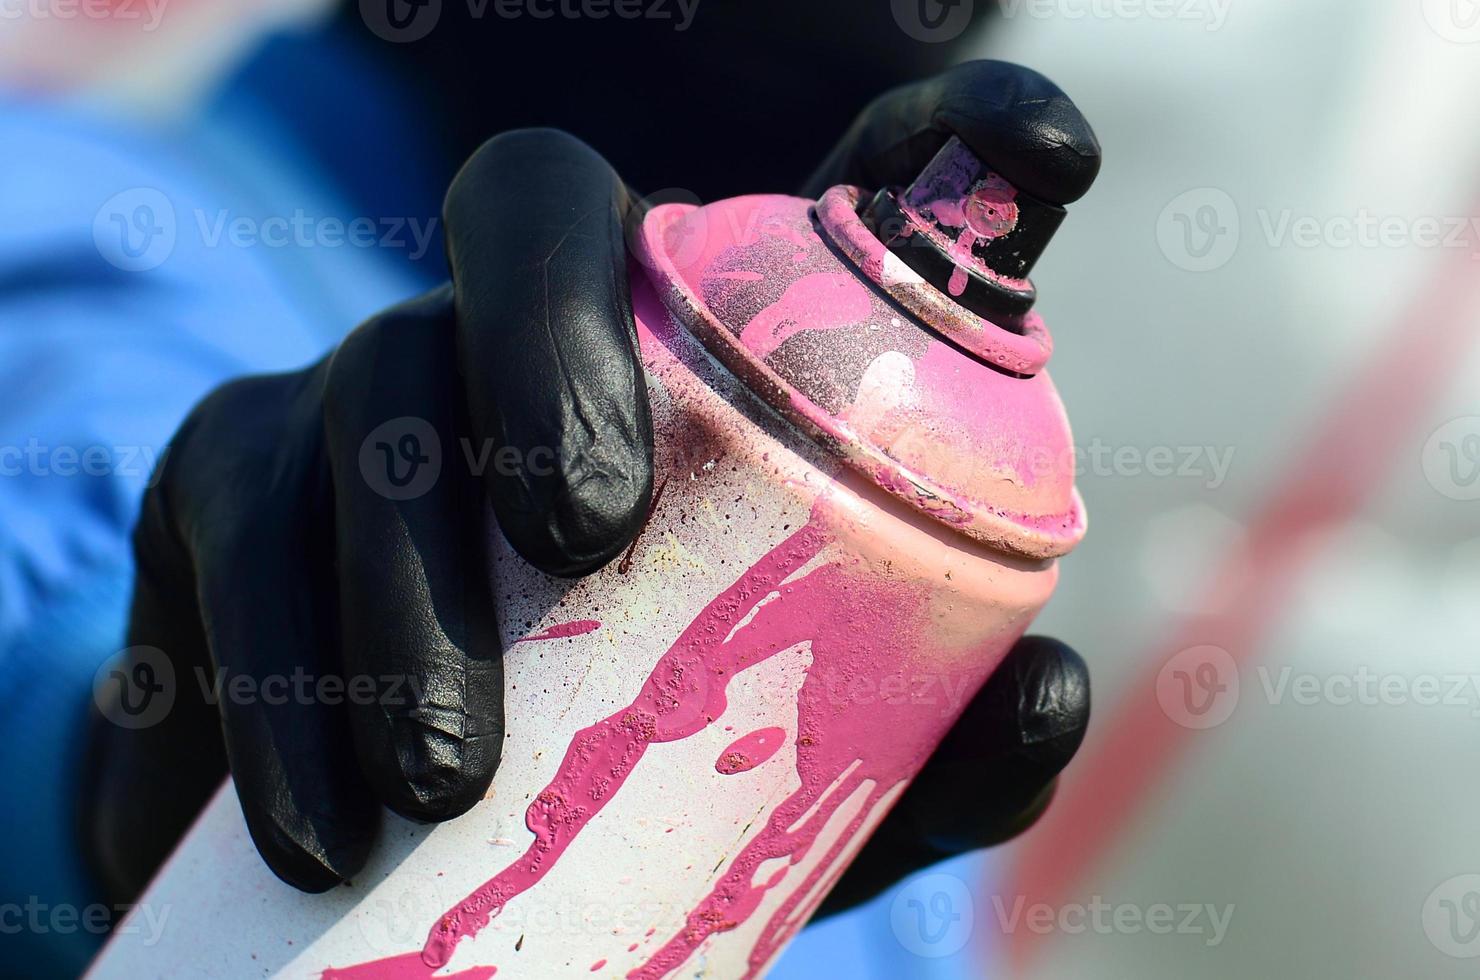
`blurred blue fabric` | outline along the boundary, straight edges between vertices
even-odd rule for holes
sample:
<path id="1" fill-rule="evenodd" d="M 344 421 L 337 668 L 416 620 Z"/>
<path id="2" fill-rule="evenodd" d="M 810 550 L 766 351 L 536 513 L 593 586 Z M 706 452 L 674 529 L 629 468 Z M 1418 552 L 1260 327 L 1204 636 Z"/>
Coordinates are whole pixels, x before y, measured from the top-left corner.
<path id="1" fill-rule="evenodd" d="M 422 255 L 406 233 L 403 247 L 233 245 L 213 234 L 223 220 L 276 217 L 439 219 L 440 193 L 451 167 L 416 139 L 416 114 L 394 86 L 331 33 L 272 40 L 200 114 L 167 129 L 141 129 L 49 105 L 0 99 L 0 142 L 8 151 L 7 173 L 0 185 L 0 511 L 0 777 L 11 803 L 0 808 L 0 895 L 6 903 L 83 908 L 96 900 L 78 856 L 76 803 L 83 720 L 94 672 L 123 642 L 131 580 L 129 537 L 140 496 L 172 433 L 195 402 L 220 382 L 241 374 L 296 369 L 318 357 L 364 317 L 427 288 L 444 275 L 440 223 Z M 809 930 L 784 958 L 776 977 L 969 975 L 976 972 L 940 959 L 929 972 L 891 936 L 888 897 Z M 28 963 L 27 975 L 77 975 L 102 938 L 81 928 L 12 930 L 0 922 L 0 964 Z"/>
<path id="2" fill-rule="evenodd" d="M 371 136 L 386 146 L 415 146 L 409 129 L 396 130 L 394 111 L 377 118 L 374 134 L 362 134 L 366 120 L 344 112 L 340 87 L 297 85 L 294 100 L 264 98 L 256 79 L 280 79 L 296 61 L 320 76 L 373 92 L 373 76 L 328 39 L 276 41 L 200 116 L 167 131 L 132 129 L 95 116 L 20 101 L 0 102 L 0 145 L 7 147 L 6 177 L 0 184 L 0 496 L 0 774 L 11 802 L 0 810 L 0 896 L 22 905 L 85 907 L 94 900 L 78 858 L 75 805 L 83 719 L 94 672 L 123 642 L 131 577 L 129 534 L 152 465 L 191 406 L 218 383 L 244 373 L 296 369 L 315 359 L 362 319 L 431 285 L 441 266 L 439 225 L 429 255 L 413 262 L 410 248 L 232 246 L 212 233 L 223 217 L 259 220 L 300 211 L 311 218 L 402 217 L 426 222 L 437 216 L 435 199 L 420 214 L 362 196 L 350 202 L 326 167 L 344 164 L 343 146 Z M 7 964 L 34 963 L 62 977 L 79 973 L 100 938 L 81 929 L 12 929 L 0 931 Z M 418 187 L 432 183 L 404 153 L 384 152 L 360 159 L 358 168 L 385 184 Z M 131 223 L 142 201 L 162 243 L 173 230 L 173 248 L 148 241 Z M 153 268 L 131 271 L 124 246 L 157 249 Z"/>

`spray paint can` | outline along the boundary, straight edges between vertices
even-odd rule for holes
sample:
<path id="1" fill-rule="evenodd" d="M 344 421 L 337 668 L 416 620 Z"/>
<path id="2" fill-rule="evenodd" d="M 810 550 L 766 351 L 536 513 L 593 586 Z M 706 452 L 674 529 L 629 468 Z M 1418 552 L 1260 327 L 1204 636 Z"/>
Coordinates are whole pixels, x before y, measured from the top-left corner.
<path id="1" fill-rule="evenodd" d="M 466 816 L 432 828 L 392 820 L 377 854 L 352 887 L 307 897 L 276 881 L 254 855 L 229 785 L 213 802 L 141 902 L 176 920 L 151 947 L 121 932 L 94 966 L 93 976 L 273 974 L 338 978 L 483 978 L 759 976 L 806 919 L 1054 589 L 1057 560 L 1085 533 L 1067 419 L 1045 368 L 1052 346 L 1027 276 L 1064 211 L 1026 196 L 952 138 L 910 188 L 831 188 L 818 202 L 768 194 L 698 206 L 662 205 L 645 216 L 632 264 L 633 303 L 657 435 L 656 486 L 649 523 L 624 558 L 578 583 L 543 576 L 503 545 L 492 573 L 505 634 L 507 743 L 490 796 Z"/>

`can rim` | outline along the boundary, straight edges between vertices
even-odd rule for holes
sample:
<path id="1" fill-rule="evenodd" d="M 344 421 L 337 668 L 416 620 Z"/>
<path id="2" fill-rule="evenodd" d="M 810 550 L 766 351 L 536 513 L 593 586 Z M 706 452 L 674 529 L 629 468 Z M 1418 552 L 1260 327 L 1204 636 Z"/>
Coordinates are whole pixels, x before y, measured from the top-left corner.
<path id="1" fill-rule="evenodd" d="M 1053 559 L 1069 553 L 1083 537 L 1087 528 L 1086 512 L 1077 487 L 1072 489 L 1069 509 L 1061 513 L 1044 515 L 1017 513 L 968 499 L 924 474 L 911 470 L 859 435 L 846 421 L 833 417 L 746 349 L 691 289 L 663 242 L 672 225 L 700 208 L 696 205 L 673 203 L 656 206 L 645 217 L 636 245 L 639 262 L 646 270 L 666 309 L 690 331 L 721 363 L 743 381 L 777 413 L 881 489 L 902 501 L 914 510 L 966 536 L 1004 552 L 1032 559 Z M 813 202 L 790 197 L 797 207 L 811 208 Z"/>

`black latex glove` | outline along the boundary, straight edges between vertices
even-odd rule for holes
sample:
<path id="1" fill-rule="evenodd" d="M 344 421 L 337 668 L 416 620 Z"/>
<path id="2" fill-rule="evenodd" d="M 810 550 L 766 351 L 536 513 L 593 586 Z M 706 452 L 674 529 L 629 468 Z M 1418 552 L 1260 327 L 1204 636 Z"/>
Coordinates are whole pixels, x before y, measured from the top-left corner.
<path id="1" fill-rule="evenodd" d="M 601 566 L 628 546 L 646 514 L 651 488 L 652 437 L 633 334 L 623 225 L 632 215 L 626 188 L 601 157 L 568 135 L 520 130 L 487 143 L 457 177 L 444 207 L 453 284 L 375 318 L 352 333 L 329 359 L 300 373 L 235 381 L 209 396 L 184 423 L 145 502 L 135 540 L 138 572 L 128 644 L 162 650 L 175 677 L 173 708 L 155 725 L 128 730 L 95 713 L 85 826 L 89 853 L 113 901 L 134 898 L 230 766 L 252 837 L 275 874 L 305 891 L 325 890 L 360 870 L 375 836 L 381 803 L 417 820 L 442 820 L 462 814 L 483 797 L 498 765 L 503 736 L 502 663 L 486 575 L 486 541 L 495 525 L 527 560 L 551 574 L 578 575 Z M 1028 639 L 1015 649 L 840 883 L 826 911 L 861 900 L 912 870 L 959 851 L 1002 840 L 1032 823 L 1081 738 L 1089 710 L 1083 662 L 1060 644 Z M 1057 88 L 1024 69 L 981 61 L 884 97 L 867 110 L 807 190 L 833 182 L 906 183 L 953 132 L 1018 185 L 1041 195 L 1045 180 L 1084 193 L 1099 161 L 1092 134 Z M 207 700 L 196 677 L 293 676 L 412 679 L 336 705 L 296 697 Z M 469 473 L 462 438 L 474 449 L 512 447 L 515 467 L 486 465 L 480 478 Z M 440 476 L 418 497 L 410 460 L 430 468 L 440 458 Z M 432 430 L 392 422 L 406 417 L 427 420 Z"/>
<path id="2" fill-rule="evenodd" d="M 328 359 L 302 372 L 230 382 L 206 398 L 183 423 L 144 506 L 135 536 L 137 579 L 127 642 L 163 650 L 175 675 L 176 703 L 160 723 L 129 731 L 99 719 L 94 726 L 94 785 L 85 809 L 90 848 L 112 896 L 139 891 L 230 767 L 253 840 L 274 872 L 297 888 L 320 892 L 361 870 L 374 838 L 382 803 L 415 820 L 443 820 L 462 814 L 484 796 L 498 765 L 504 736 L 502 655 L 487 578 L 486 542 L 495 522 L 527 559 L 547 572 L 575 576 L 604 565 L 632 539 L 645 517 L 651 489 L 652 434 L 631 313 L 623 222 L 629 207 L 626 188 L 596 152 L 558 131 L 518 131 L 491 141 L 459 175 L 443 207 L 453 284 L 378 316 L 354 331 Z M 375 695 L 300 698 L 275 688 L 244 699 L 229 696 L 232 677 L 292 677 L 297 669 L 309 677 L 375 678 Z M 198 675 L 223 679 L 219 713 L 201 694 Z M 485 464 L 481 480 L 468 465 L 463 440 Z"/>

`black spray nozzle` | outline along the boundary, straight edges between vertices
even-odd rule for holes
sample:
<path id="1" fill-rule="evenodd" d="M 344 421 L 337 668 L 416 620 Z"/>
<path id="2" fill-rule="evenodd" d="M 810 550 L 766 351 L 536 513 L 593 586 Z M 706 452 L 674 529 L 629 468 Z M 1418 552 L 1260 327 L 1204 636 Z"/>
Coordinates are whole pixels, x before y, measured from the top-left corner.
<path id="1" fill-rule="evenodd" d="M 970 310 L 1010 328 L 1013 320 L 1030 311 L 1037 296 L 1028 275 L 1067 214 L 1063 208 L 1026 194 L 980 160 L 958 137 L 951 137 L 910 186 L 902 190 L 885 188 L 876 195 L 864 216 L 880 239 L 922 278 Z"/>

